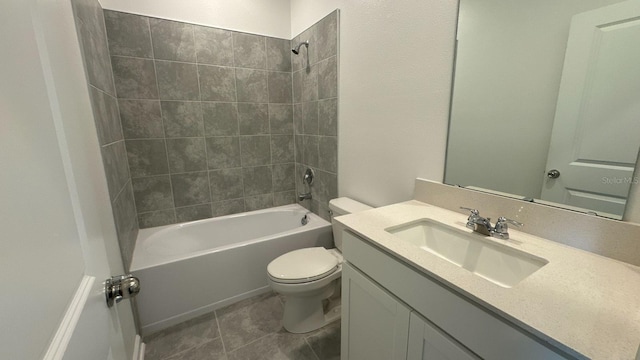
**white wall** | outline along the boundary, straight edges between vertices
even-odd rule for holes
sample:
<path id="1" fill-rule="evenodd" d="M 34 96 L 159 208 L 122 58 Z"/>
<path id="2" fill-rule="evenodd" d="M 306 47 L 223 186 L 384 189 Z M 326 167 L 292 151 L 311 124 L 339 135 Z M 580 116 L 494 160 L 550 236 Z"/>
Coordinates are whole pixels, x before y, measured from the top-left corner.
<path id="1" fill-rule="evenodd" d="M 147 16 L 156 17 L 233 30 L 281 38 L 290 39 L 290 0 L 188 0 L 99 0 L 104 9 L 133 13 Z"/>
<path id="2" fill-rule="evenodd" d="M 411 199 L 416 177 L 441 181 L 443 177 L 455 28 L 457 13 L 457 1 L 420 0 L 406 1 L 329 0 L 325 1 L 303 0 L 291 0 L 291 34 L 295 36 L 336 8 L 340 8 L 339 119 L 339 176 L 339 196 L 348 196 L 375 206 L 379 206 Z"/>

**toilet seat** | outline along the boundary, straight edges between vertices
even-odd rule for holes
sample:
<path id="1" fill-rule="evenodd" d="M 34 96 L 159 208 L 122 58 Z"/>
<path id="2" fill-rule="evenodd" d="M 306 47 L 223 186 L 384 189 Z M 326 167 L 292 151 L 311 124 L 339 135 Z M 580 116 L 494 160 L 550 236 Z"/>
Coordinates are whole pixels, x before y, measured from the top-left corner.
<path id="1" fill-rule="evenodd" d="M 274 282 L 289 284 L 297 284 L 309 282 L 324 278 L 338 270 L 339 264 L 338 258 L 323 247 L 314 247 L 295 250 L 280 256 L 272 261 L 267 268 L 269 276 Z"/>

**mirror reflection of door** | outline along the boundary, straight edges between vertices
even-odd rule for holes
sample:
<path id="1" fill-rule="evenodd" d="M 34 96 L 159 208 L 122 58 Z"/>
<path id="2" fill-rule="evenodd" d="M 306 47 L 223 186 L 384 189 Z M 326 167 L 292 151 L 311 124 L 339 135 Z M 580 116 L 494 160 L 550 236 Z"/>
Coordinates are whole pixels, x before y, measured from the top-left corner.
<path id="1" fill-rule="evenodd" d="M 627 195 L 633 179 L 633 172 L 640 142 L 640 51 L 640 1 L 628 1 L 575 15 L 572 20 L 567 47 L 553 129 L 541 195 L 543 200 L 594 210 L 599 214 L 620 218 L 624 211 Z M 560 172 L 558 177 L 546 176 L 553 170 Z"/>

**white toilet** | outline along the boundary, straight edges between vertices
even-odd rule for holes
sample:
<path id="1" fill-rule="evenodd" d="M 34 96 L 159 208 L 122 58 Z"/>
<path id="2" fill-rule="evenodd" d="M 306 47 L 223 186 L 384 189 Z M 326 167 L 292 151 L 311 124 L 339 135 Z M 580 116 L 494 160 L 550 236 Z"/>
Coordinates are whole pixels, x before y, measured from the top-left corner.
<path id="1" fill-rule="evenodd" d="M 332 213 L 332 220 L 335 249 L 326 249 L 322 247 L 307 248 L 295 250 L 282 255 L 270 262 L 267 268 L 270 285 L 274 291 L 286 297 L 284 308 L 283 326 L 291 333 L 306 333 L 317 329 L 340 317 L 340 307 L 333 307 L 330 312 L 325 313 L 324 300 L 328 299 L 335 293 L 339 294 L 343 258 L 341 253 L 342 245 L 342 234 L 337 232 L 333 217 L 371 209 L 371 207 L 346 197 L 330 200 L 329 207 Z"/>

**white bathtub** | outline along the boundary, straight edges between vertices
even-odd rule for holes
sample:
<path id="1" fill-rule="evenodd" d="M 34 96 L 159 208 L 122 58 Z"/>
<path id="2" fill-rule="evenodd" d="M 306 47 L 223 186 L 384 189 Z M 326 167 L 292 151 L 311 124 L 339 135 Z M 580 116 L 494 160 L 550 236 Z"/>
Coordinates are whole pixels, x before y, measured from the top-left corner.
<path id="1" fill-rule="evenodd" d="M 280 255 L 296 249 L 316 246 L 333 247 L 331 224 L 314 214 L 308 214 L 309 222 L 303 226 L 300 219 L 309 211 L 296 204 L 262 210 L 185 223 L 140 230 L 133 255 L 131 272 L 140 279 L 141 290 L 136 299 L 142 335 L 147 335 L 170 326 L 241 300 L 270 290 L 268 285 L 266 268 L 269 262 Z"/>

